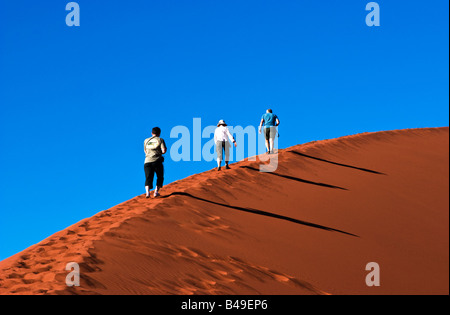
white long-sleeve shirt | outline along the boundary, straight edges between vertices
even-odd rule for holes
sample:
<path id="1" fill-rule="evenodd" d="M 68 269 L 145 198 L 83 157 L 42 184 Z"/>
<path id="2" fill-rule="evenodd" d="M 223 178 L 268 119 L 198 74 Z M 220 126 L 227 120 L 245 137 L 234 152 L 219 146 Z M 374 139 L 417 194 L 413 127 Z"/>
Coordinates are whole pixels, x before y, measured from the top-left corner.
<path id="1" fill-rule="evenodd" d="M 224 141 L 228 141 L 228 137 L 234 144 L 235 140 L 229 130 L 226 126 L 221 125 L 215 129 L 214 137 L 214 141 L 216 142 L 220 141 L 220 142 Z"/>

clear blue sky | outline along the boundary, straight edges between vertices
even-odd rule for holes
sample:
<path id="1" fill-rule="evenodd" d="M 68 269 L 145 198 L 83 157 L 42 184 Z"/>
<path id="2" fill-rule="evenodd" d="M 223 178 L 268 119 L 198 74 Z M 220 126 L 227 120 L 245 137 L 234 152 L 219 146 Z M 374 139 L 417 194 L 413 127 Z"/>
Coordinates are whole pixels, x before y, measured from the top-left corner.
<path id="1" fill-rule="evenodd" d="M 432 2 L 388 0 L 378 1 L 381 9 L 381 27 L 368 27 L 365 23 L 367 0 L 325 1 L 281 0 L 191 0 L 77 1 L 81 10 L 81 27 L 68 27 L 65 23 L 67 0 L 34 1 L 0 0 L 0 260 L 10 256 L 74 223 L 144 192 L 143 142 L 155 125 L 160 126 L 169 147 L 176 139 L 169 138 L 170 129 L 178 125 L 191 126 L 193 117 L 201 117 L 204 125 L 212 125 L 223 118 L 231 125 L 258 125 L 261 115 L 270 106 L 280 118 L 280 147 L 284 148 L 301 143 L 369 131 L 424 127 L 440 127 L 449 125 L 448 0 L 437 0 Z M 214 162 L 172 162 L 169 156 L 166 160 L 166 183 L 213 168 Z"/>

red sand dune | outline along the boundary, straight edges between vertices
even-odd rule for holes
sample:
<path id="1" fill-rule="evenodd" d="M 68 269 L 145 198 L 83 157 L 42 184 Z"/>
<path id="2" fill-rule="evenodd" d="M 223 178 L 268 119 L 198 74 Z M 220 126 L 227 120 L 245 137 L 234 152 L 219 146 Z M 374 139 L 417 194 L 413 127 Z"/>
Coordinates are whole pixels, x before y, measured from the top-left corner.
<path id="1" fill-rule="evenodd" d="M 259 162 L 243 161 L 232 165 L 233 169 L 220 172 L 208 171 L 173 183 L 165 187 L 162 198 L 148 200 L 141 195 L 73 225 L 16 255 L 0 262 L 0 294 L 449 294 L 449 128 L 437 128 L 369 133 L 300 145 L 279 151 L 279 167 L 275 173 L 258 172 Z M 65 265 L 70 262 L 79 262 L 81 269 L 81 287 L 67 287 Z M 381 287 L 367 287 L 365 265 L 375 261 L 380 265 Z"/>

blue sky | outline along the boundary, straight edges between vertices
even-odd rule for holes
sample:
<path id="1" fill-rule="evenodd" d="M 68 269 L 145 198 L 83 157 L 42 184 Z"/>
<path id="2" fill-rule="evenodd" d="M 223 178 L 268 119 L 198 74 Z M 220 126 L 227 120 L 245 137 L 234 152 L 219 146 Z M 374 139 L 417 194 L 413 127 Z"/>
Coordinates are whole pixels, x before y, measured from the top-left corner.
<path id="1" fill-rule="evenodd" d="M 380 1 L 381 27 L 368 27 L 365 23 L 367 1 L 235 0 L 173 0 L 95 1 L 79 0 L 81 26 L 69 28 L 65 23 L 67 1 L 0 1 L 0 261 L 74 223 L 144 192 L 143 140 L 148 137 L 153 126 L 160 126 L 169 148 L 176 140 L 169 137 L 171 128 L 182 125 L 192 128 L 193 118 L 200 117 L 204 126 L 216 124 L 219 119 L 225 119 L 230 125 L 257 126 L 266 108 L 271 107 L 281 120 L 279 144 L 281 148 L 311 141 L 370 131 L 424 127 L 449 126 L 448 1 L 436 0 L 432 4 L 421 1 Z M 173 162 L 166 156 L 166 183 L 213 168 L 214 162 Z"/>

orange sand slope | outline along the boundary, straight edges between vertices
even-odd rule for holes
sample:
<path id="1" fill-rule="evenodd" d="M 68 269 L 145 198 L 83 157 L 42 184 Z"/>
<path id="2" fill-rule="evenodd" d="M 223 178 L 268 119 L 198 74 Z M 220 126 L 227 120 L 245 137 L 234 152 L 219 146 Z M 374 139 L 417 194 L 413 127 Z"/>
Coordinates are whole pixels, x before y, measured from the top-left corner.
<path id="1" fill-rule="evenodd" d="M 22 252 L 0 263 L 0 294 L 449 294 L 449 128 L 436 128 L 370 133 L 299 145 L 279 152 L 279 167 L 275 173 L 258 172 L 260 161 L 243 161 L 232 165 L 232 169 L 219 172 L 213 170 L 175 182 L 165 187 L 161 198 L 148 200 L 141 195 L 71 226 Z M 81 287 L 67 287 L 65 283 L 68 262 L 78 262 L 81 268 Z M 366 286 L 366 265 L 371 261 L 380 265 L 381 287 Z"/>

